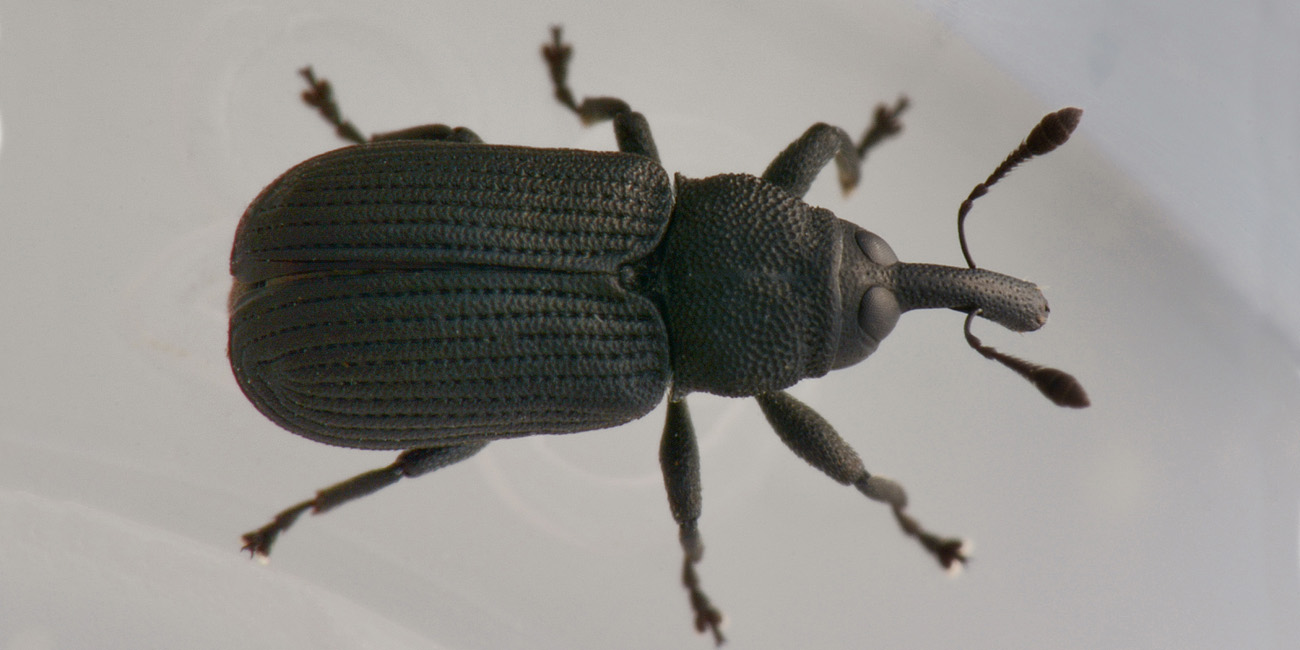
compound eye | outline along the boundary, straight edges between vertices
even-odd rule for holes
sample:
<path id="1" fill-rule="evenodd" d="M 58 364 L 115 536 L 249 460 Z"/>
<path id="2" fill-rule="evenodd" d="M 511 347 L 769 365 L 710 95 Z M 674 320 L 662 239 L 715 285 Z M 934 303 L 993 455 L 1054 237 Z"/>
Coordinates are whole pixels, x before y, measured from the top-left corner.
<path id="1" fill-rule="evenodd" d="M 858 245 L 870 261 L 882 266 L 887 266 L 897 263 L 898 259 L 890 246 L 880 237 L 868 231 L 860 230 L 856 234 L 856 240 Z"/>
<path id="2" fill-rule="evenodd" d="M 864 295 L 858 313 L 858 323 L 864 335 L 872 341 L 872 349 L 893 330 L 901 314 L 897 299 L 891 291 L 882 287 L 872 287 Z"/>

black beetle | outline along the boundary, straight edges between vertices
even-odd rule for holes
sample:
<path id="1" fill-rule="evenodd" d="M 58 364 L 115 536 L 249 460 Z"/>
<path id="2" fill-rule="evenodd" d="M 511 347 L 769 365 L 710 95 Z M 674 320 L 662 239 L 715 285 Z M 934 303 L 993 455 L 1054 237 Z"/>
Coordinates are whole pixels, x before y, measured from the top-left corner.
<path id="1" fill-rule="evenodd" d="M 322 512 L 392 484 L 467 459 L 494 439 L 604 429 L 642 417 L 668 393 L 668 413 L 660 453 L 669 502 L 684 551 L 683 576 L 699 631 L 710 630 L 719 644 L 721 615 L 701 590 L 694 568 L 704 550 L 696 527 L 701 508 L 698 449 L 684 397 L 693 391 L 756 399 L 776 432 L 797 455 L 838 481 L 891 506 L 899 525 L 948 568 L 965 561 L 961 540 L 932 535 L 907 514 L 902 486 L 867 472 L 855 451 L 816 413 L 781 389 L 863 360 L 889 332 L 903 311 L 940 306 L 966 312 L 965 334 L 972 348 L 1024 374 L 1058 405 L 1084 407 L 1088 399 L 1074 378 L 988 349 L 969 332 L 976 314 L 1016 331 L 1034 331 L 1046 321 L 1048 305 L 1036 285 L 974 267 L 961 228 L 972 202 L 1018 163 L 1065 143 L 1082 113 L 1071 107 L 1048 115 L 959 209 L 959 239 L 970 268 L 900 263 L 883 239 L 800 200 L 822 168 L 834 158 L 845 193 L 857 184 L 861 160 L 875 144 L 898 133 L 906 99 L 876 108 L 873 122 L 856 144 L 839 128 L 817 123 L 777 156 L 760 178 L 739 173 L 671 181 L 661 165 L 645 118 L 619 99 L 594 97 L 577 104 L 565 78 L 571 51 L 557 27 L 543 52 L 558 100 L 587 123 L 613 119 L 619 153 L 486 145 L 471 130 L 432 124 L 367 138 L 341 116 L 328 83 L 302 69 L 310 88 L 302 95 L 353 145 L 321 155 L 288 170 L 253 201 L 239 224 L 233 247 L 229 357 L 240 387 L 260 412 L 293 433 L 336 446 L 404 450 L 392 465 L 345 480 L 278 514 L 270 524 L 244 536 L 246 550 L 261 557 L 303 511 Z"/>

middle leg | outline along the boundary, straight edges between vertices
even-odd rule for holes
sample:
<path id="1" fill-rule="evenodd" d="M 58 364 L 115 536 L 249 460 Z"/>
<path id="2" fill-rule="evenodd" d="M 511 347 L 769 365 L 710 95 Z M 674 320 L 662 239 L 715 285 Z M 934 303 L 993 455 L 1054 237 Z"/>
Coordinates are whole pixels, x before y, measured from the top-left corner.
<path id="1" fill-rule="evenodd" d="M 694 430 L 684 399 L 670 399 L 668 403 L 668 415 L 660 449 L 660 460 L 671 511 L 679 527 L 679 539 L 684 552 L 682 580 L 688 592 L 695 619 L 697 632 L 712 631 L 716 644 L 721 645 L 725 640 L 721 632 L 722 614 L 710 601 L 700 586 L 694 566 L 702 559 L 703 547 L 698 530 L 698 521 L 702 508 L 699 453 Z"/>
<path id="2" fill-rule="evenodd" d="M 577 114 L 584 124 L 588 125 L 612 119 L 620 151 L 641 155 L 659 162 L 659 157 L 646 118 L 640 113 L 632 110 L 625 101 L 612 97 L 585 97 L 581 103 L 576 102 L 575 97 L 567 82 L 568 66 L 572 53 L 572 47 L 563 41 L 561 27 L 555 25 L 552 29 L 552 41 L 542 47 L 542 56 L 547 63 L 554 90 L 554 95 L 559 102 Z"/>

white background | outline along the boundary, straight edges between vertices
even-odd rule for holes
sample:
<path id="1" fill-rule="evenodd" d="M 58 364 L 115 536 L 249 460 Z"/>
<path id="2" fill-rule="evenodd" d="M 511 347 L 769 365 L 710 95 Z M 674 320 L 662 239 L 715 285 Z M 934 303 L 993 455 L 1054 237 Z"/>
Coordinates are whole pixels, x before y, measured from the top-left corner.
<path id="1" fill-rule="evenodd" d="M 0 625 L 0 648 L 700 648 L 677 575 L 680 557 L 655 458 L 664 411 L 609 432 L 495 443 L 475 459 L 302 523 L 282 539 L 268 568 L 239 555 L 239 535 L 318 487 L 391 461 L 392 454 L 321 447 L 277 429 L 243 400 L 224 360 L 226 259 L 238 215 L 260 188 L 294 163 L 340 144 L 298 100 L 297 68 L 308 62 L 334 81 L 346 112 L 366 131 L 438 121 L 469 126 L 490 142 L 611 149 L 609 126 L 585 129 L 551 100 L 538 50 L 550 23 L 563 22 L 576 51 L 571 80 L 577 93 L 620 95 L 648 116 L 666 168 L 692 175 L 758 171 L 814 120 L 861 129 L 876 102 L 909 94 L 906 133 L 869 158 L 862 187 L 846 200 L 823 178 L 807 198 L 885 237 L 903 260 L 960 263 L 953 225 L 957 205 L 1047 110 L 1075 104 L 1087 111 L 1074 141 L 1017 171 L 976 205 L 967 227 L 977 262 L 1043 284 L 1054 310 L 1044 330 L 1020 337 L 981 323 L 978 334 L 1001 350 L 1074 371 L 1095 403 L 1085 411 L 1058 410 L 1012 374 L 967 350 L 953 312 L 909 313 L 870 361 L 795 388 L 857 447 L 870 469 L 903 481 L 923 523 L 976 540 L 975 561 L 959 580 L 946 579 L 895 527 L 886 509 L 812 471 L 779 444 L 752 401 L 691 397 L 704 453 L 703 584 L 729 617 L 730 647 L 1043 648 L 1292 648 L 1300 644 L 1300 413 L 1297 368 L 1296 11 L 1290 4 L 1130 2 L 1080 9 L 1069 3 L 844 3 L 455 3 L 445 2 L 82 3 L 68 1 L 0 3 L 0 287 Z"/>
<path id="2" fill-rule="evenodd" d="M 1098 3 L 1020 0 L 989 2 L 913 0 L 1048 102 L 1077 102 L 1089 106 L 1089 136 L 1127 174 L 1144 187 L 1210 265 L 1295 344 L 1300 343 L 1300 43 L 1300 4 L 1289 2 L 1181 2 L 1174 0 Z"/>

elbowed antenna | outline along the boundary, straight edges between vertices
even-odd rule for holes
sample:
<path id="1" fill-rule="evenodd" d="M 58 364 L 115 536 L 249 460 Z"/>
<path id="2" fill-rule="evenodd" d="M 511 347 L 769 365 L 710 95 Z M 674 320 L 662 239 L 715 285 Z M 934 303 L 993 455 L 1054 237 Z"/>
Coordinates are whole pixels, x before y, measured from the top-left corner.
<path id="1" fill-rule="evenodd" d="M 967 312 L 965 334 L 968 344 L 982 355 L 1005 365 L 1035 385 L 1046 396 L 1057 405 L 1079 408 L 1089 405 L 1088 397 L 1079 382 L 1063 371 L 1038 365 L 1000 352 L 983 344 L 971 333 L 970 324 L 976 314 L 1014 331 L 1023 332 L 1038 330 L 1046 321 L 1049 309 L 1040 289 L 1034 284 L 985 269 L 898 262 L 882 270 L 876 281 L 895 296 L 899 313 L 921 308 L 948 308 Z"/>
<path id="2" fill-rule="evenodd" d="M 983 271 L 977 268 L 969 252 L 964 232 L 964 221 L 975 200 L 987 193 L 990 188 L 1020 163 L 1036 156 L 1048 153 L 1066 142 L 1080 121 L 1082 109 L 1070 107 L 1048 114 L 1031 131 L 1027 137 L 994 171 L 985 181 L 977 185 L 959 207 L 958 230 L 960 246 L 971 272 Z M 996 361 L 1013 370 L 1032 383 L 1055 404 L 1065 407 L 1080 408 L 1089 406 L 1090 402 L 1081 384 L 1071 375 L 1058 369 L 1038 365 L 998 351 L 981 343 L 971 332 L 971 322 L 977 314 L 1007 325 L 987 313 L 991 305 L 995 307 L 1003 303 L 996 301 L 986 304 L 972 301 L 965 308 L 968 314 L 964 326 L 964 334 L 969 345 L 984 357 Z M 1045 322 L 1047 310 L 1044 300 L 1041 315 Z"/>
<path id="3" fill-rule="evenodd" d="M 970 194 L 961 204 L 958 215 L 958 225 L 959 241 L 962 252 L 970 268 L 977 268 L 969 252 L 964 232 L 964 221 L 975 200 L 987 193 L 992 186 L 1019 164 L 1035 156 L 1046 154 L 1065 143 L 1079 123 L 1082 113 L 1082 109 L 1070 107 L 1048 114 L 1033 128 L 1027 137 L 994 171 L 985 181 L 975 186 Z"/>
<path id="4" fill-rule="evenodd" d="M 1076 408 L 1082 408 L 1090 405 L 1089 399 L 1081 384 L 1071 375 L 1058 369 L 1038 365 L 1016 357 L 1002 353 L 991 347 L 983 345 L 979 339 L 972 334 L 970 327 L 977 310 L 971 310 L 965 319 L 964 332 L 968 345 L 987 358 L 997 361 L 1016 372 L 1032 383 L 1050 400 L 1058 406 Z"/>

